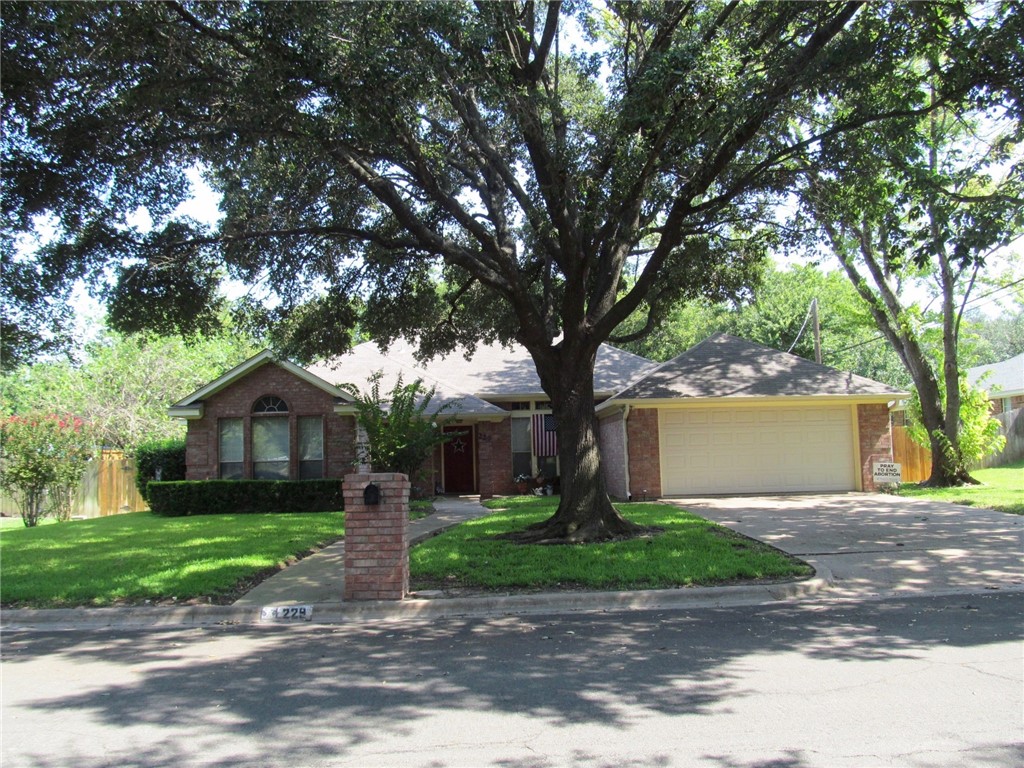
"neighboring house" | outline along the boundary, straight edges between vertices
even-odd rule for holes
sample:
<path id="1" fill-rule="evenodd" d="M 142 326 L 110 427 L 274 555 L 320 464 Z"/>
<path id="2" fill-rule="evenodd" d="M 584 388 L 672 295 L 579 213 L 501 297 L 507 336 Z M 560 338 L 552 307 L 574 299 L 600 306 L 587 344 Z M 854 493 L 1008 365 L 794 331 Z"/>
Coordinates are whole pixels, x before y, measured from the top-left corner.
<path id="1" fill-rule="evenodd" d="M 615 497 L 767 492 L 872 490 L 871 462 L 892 459 L 887 402 L 905 394 L 887 386 L 719 333 L 663 365 L 603 344 L 594 371 L 604 468 L 611 492 Z M 370 342 L 336 359 L 304 368 L 262 352 L 171 407 L 171 415 L 188 419 L 187 458 L 189 479 L 269 477 L 291 479 L 343 476 L 353 468 L 357 435 L 351 398 L 336 385 L 350 382 L 363 390 L 371 373 L 383 371 L 382 391 L 389 391 L 399 373 L 408 384 L 418 377 L 437 389 L 433 408 L 454 402 L 457 418 L 445 428 L 463 433 L 442 447 L 425 467 L 424 486 L 452 493 L 478 493 L 484 497 L 513 493 L 515 475 L 559 477 L 554 419 L 527 350 L 482 344 L 469 359 L 459 354 L 421 364 L 415 360 L 413 345 L 398 341 L 384 353 Z"/>
<path id="2" fill-rule="evenodd" d="M 1004 413 L 1024 407 L 1024 352 L 1014 357 L 992 364 L 968 368 L 966 373 L 969 384 L 973 387 L 983 387 L 988 393 L 993 405 L 993 414 Z"/>

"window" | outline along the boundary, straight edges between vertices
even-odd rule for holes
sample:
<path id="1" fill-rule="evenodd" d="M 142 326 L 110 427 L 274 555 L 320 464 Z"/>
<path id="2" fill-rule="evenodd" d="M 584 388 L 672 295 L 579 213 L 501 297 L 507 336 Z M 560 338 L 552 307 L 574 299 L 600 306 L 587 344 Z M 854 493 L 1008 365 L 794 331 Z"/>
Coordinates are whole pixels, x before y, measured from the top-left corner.
<path id="1" fill-rule="evenodd" d="M 240 479 L 244 478 L 243 463 L 243 420 L 239 418 L 225 418 L 218 421 L 219 440 L 219 475 L 221 479 Z"/>
<path id="2" fill-rule="evenodd" d="M 324 478 L 323 448 L 324 444 L 323 429 L 323 418 L 319 416 L 298 417 L 298 446 L 299 480 Z"/>
<path id="3" fill-rule="evenodd" d="M 261 397 L 253 403 L 253 414 L 288 414 L 288 404 L 277 395 L 272 394 L 268 394 Z"/>
<path id="4" fill-rule="evenodd" d="M 512 468 L 514 476 L 524 475 L 533 476 L 530 434 L 530 418 L 511 418 Z"/>
<path id="5" fill-rule="evenodd" d="M 287 416 L 272 416 L 252 420 L 252 442 L 253 478 L 258 479 L 289 480 L 289 420 Z"/>

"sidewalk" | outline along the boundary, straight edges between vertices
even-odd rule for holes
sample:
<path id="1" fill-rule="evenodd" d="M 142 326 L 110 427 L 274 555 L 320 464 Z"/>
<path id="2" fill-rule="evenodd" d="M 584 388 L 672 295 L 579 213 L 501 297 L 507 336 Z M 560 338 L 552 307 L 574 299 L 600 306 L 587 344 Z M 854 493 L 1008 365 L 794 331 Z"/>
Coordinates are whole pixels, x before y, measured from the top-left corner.
<path id="1" fill-rule="evenodd" d="M 340 603 L 344 593 L 344 538 L 316 553 L 301 560 L 260 583 L 231 606 L 243 608 L 287 604 Z M 455 525 L 487 514 L 491 511 L 479 504 L 478 497 L 440 497 L 434 501 L 434 514 L 409 523 L 410 546 Z"/>

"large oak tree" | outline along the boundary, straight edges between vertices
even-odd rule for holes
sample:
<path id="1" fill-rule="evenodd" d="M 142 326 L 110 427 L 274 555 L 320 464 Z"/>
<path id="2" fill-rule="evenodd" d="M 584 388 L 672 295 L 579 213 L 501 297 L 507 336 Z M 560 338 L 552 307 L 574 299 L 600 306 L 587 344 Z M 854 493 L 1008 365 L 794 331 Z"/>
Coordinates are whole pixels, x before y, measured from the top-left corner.
<path id="1" fill-rule="evenodd" d="M 57 221 L 57 238 L 34 256 L 34 275 L 49 287 L 83 276 L 100 283 L 113 266 L 117 284 L 108 292 L 112 321 L 122 329 L 192 330 L 210 325 L 223 271 L 254 286 L 250 309 L 269 321 L 288 320 L 297 343 L 288 350 L 306 356 L 342 351 L 355 318 L 383 344 L 400 334 L 418 338 L 425 355 L 473 347 L 478 339 L 517 341 L 529 349 L 558 422 L 563 495 L 556 515 L 529 535 L 536 539 L 587 540 L 631 533 L 606 496 L 595 433 L 593 375 L 596 351 L 622 321 L 643 305 L 649 330 L 675 301 L 700 296 L 719 298 L 740 290 L 766 246 L 757 227 L 766 193 L 788 188 L 788 158 L 854 127 L 921 109 L 898 61 L 912 55 L 922 36 L 953 33 L 962 11 L 948 4 L 671 2 L 530 2 L 350 3 L 20 3 L 3 5 L 4 226 L 24 231 L 40 213 Z M 223 221 L 212 231 L 170 216 L 185 192 L 184 171 L 197 163 L 222 197 Z M 992 10 L 957 56 L 966 89 L 1000 64 L 973 55 L 1001 14 Z M 788 127 L 840 92 L 853 109 L 817 120 L 798 142 Z M 145 234 L 125 225 L 125 215 L 145 205 L 157 225 Z M 623 284 L 624 264 L 640 259 L 636 281 Z"/>

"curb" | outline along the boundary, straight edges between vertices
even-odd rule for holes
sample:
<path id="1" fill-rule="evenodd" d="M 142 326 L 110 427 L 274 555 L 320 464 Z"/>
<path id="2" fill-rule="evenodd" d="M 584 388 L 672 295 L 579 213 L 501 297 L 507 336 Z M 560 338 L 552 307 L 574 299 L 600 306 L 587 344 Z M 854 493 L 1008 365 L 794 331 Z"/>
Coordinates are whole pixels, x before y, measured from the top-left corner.
<path id="1" fill-rule="evenodd" d="M 5 631 L 43 631 L 97 629 L 153 629 L 208 626 L 253 626 L 274 627 L 302 625 L 327 625 L 366 621 L 398 621 L 424 619 L 473 618 L 514 615 L 698 608 L 753 605 L 804 598 L 817 595 L 833 583 L 832 571 L 820 564 L 812 563 L 816 574 L 806 580 L 773 584 L 714 587 L 701 587 L 613 592 L 578 592 L 490 595 L 479 597 L 445 598 L 417 598 L 415 594 L 403 601 L 332 602 L 314 604 L 312 621 L 290 622 L 262 621 L 260 607 L 196 606 L 52 609 L 14 609 L 1 612 L 0 627 Z"/>

